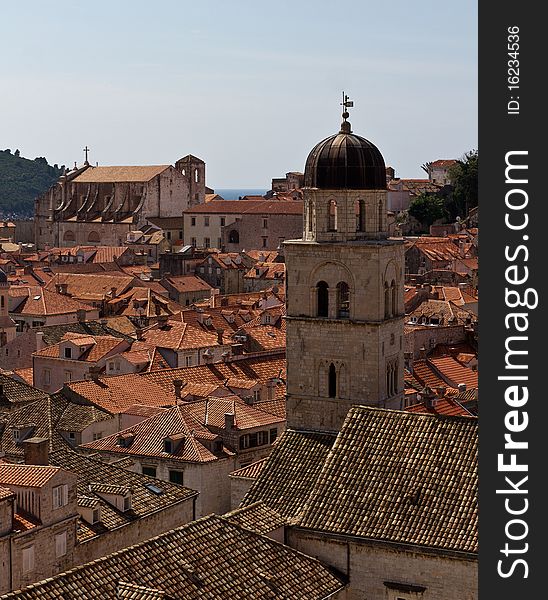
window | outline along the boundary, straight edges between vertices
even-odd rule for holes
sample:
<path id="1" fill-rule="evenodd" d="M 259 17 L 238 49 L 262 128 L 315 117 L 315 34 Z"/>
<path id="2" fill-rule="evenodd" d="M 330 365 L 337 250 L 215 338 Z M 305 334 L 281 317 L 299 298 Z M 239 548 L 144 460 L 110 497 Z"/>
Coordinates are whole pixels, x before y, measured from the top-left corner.
<path id="1" fill-rule="evenodd" d="M 231 230 L 229 234 L 229 237 L 228 242 L 231 244 L 239 244 L 239 232 L 235 230 Z"/>
<path id="2" fill-rule="evenodd" d="M 156 467 L 150 466 L 142 466 L 142 474 L 145 475 L 152 477 L 156 477 L 157 470 Z"/>
<path id="3" fill-rule="evenodd" d="M 350 318 L 350 292 L 348 284 L 345 282 L 339 282 L 337 286 L 338 313 L 338 318 Z"/>
<path id="4" fill-rule="evenodd" d="M 70 347 L 65 347 L 64 350 L 64 358 L 69 359 L 73 358 L 72 357 L 72 348 Z"/>
<path id="5" fill-rule="evenodd" d="M 331 200 L 329 210 L 329 231 L 333 231 L 333 232 L 337 231 L 338 224 L 337 211 L 337 204 L 335 200 Z"/>
<path id="6" fill-rule="evenodd" d="M 18 442 L 20 438 L 20 430 L 18 429 L 13 429 L 12 432 L 13 441 Z"/>
<path id="7" fill-rule="evenodd" d="M 335 399 L 337 391 L 337 377 L 335 365 L 331 363 L 329 368 L 328 383 L 328 396 Z"/>
<path id="8" fill-rule="evenodd" d="M 264 445 L 269 443 L 269 432 L 267 431 L 259 431 L 257 435 L 257 445 Z"/>
<path id="9" fill-rule="evenodd" d="M 192 356 L 190 355 L 185 357 L 185 366 L 188 367 L 192 366 Z"/>
<path id="10" fill-rule="evenodd" d="M 132 509 L 132 504 L 131 495 L 130 497 L 129 495 L 124 497 L 123 506 L 123 510 L 124 512 L 128 511 Z"/>
<path id="11" fill-rule="evenodd" d="M 53 488 L 52 492 L 53 494 L 53 510 L 58 509 L 68 504 L 68 484 L 63 484 Z"/>
<path id="12" fill-rule="evenodd" d="M 262 225 L 264 229 L 267 229 L 268 227 L 268 220 L 267 218 L 263 218 L 262 221 L 263 225 Z"/>
<path id="13" fill-rule="evenodd" d="M 226 222 L 226 218 L 223 216 L 221 217 L 220 218 L 220 223 L 221 227 L 225 226 Z"/>
<path id="14" fill-rule="evenodd" d="M 69 382 L 72 381 L 72 372 L 68 370 L 66 371 L 64 371 L 64 380 L 65 382 Z"/>
<path id="15" fill-rule="evenodd" d="M 42 380 L 44 384 L 49 385 L 51 381 L 51 373 L 50 369 L 44 368 L 42 374 Z"/>
<path id="16" fill-rule="evenodd" d="M 173 451 L 173 444 L 171 440 L 167 439 L 165 440 L 164 441 L 164 452 L 168 453 L 172 453 Z"/>
<path id="17" fill-rule="evenodd" d="M 270 443 L 272 444 L 277 438 L 277 432 L 278 434 L 277 428 L 272 428 L 274 429 L 270 429 Z"/>
<path id="18" fill-rule="evenodd" d="M 67 534 L 65 530 L 61 533 L 55 535 L 55 553 L 56 557 L 60 557 L 64 556 L 67 552 Z"/>
<path id="19" fill-rule="evenodd" d="M 207 216 L 205 217 L 204 218 L 204 226 L 209 227 L 210 223 L 210 218 L 211 217 Z"/>
<path id="20" fill-rule="evenodd" d="M 205 237 L 204 240 L 204 246 L 205 248 L 209 248 L 210 246 L 210 239 L 209 237 Z"/>
<path id="21" fill-rule="evenodd" d="M 23 548 L 22 553 L 22 564 L 23 562 L 22 569 L 23 573 L 28 573 L 34 570 L 35 563 L 34 558 L 34 547 L 33 545 L 26 548 Z"/>
<path id="22" fill-rule="evenodd" d="M 92 436 L 92 440 L 95 441 L 101 439 L 102 439 L 103 435 L 102 431 L 97 433 L 93 433 Z"/>
<path id="23" fill-rule="evenodd" d="M 70 432 L 68 432 L 68 436 L 69 440 L 74 441 L 75 441 L 76 437 L 76 433 L 72 431 Z"/>
<path id="24" fill-rule="evenodd" d="M 221 249 L 222 247 L 222 238 L 218 238 L 218 248 Z"/>
<path id="25" fill-rule="evenodd" d="M 320 281 L 317 286 L 317 316 L 322 317 L 328 317 L 328 308 L 329 304 L 328 289 L 328 284 L 324 281 Z"/>
<path id="26" fill-rule="evenodd" d="M 191 226 L 196 226 L 196 217 L 191 217 Z"/>
<path id="27" fill-rule="evenodd" d="M 167 239 L 170 240 L 171 240 L 172 235 L 171 232 L 172 231 L 167 231 L 166 234 Z"/>
<path id="28" fill-rule="evenodd" d="M 169 472 L 169 481 L 176 484 L 183 485 L 183 471 L 171 470 Z"/>
<path id="29" fill-rule="evenodd" d="M 192 246 L 196 246 L 196 239 L 197 238 L 193 237 L 191 239 L 191 244 Z"/>
<path id="30" fill-rule="evenodd" d="M 266 248 L 267 247 L 267 243 L 268 239 L 267 237 L 262 237 L 262 248 Z"/>
<path id="31" fill-rule="evenodd" d="M 365 232 L 365 201 L 359 199 L 356 203 L 356 230 L 359 232 Z"/>
<path id="32" fill-rule="evenodd" d="M 100 508 L 94 508 L 92 512 L 92 523 L 96 523 L 100 521 Z"/>

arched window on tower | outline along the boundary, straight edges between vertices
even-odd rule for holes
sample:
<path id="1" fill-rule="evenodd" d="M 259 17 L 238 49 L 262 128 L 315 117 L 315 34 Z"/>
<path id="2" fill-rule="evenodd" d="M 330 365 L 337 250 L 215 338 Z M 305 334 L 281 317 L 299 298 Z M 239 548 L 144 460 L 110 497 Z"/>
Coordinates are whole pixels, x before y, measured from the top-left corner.
<path id="1" fill-rule="evenodd" d="M 313 216 L 313 205 L 311 201 L 308 201 L 308 212 L 307 210 L 308 216 L 308 231 L 312 233 L 313 228 L 312 224 Z"/>
<path id="2" fill-rule="evenodd" d="M 228 242 L 232 244 L 239 244 L 239 232 L 236 230 L 231 230 L 229 234 L 229 237 Z"/>
<path id="3" fill-rule="evenodd" d="M 345 282 L 339 282 L 337 285 L 337 310 L 338 318 L 350 318 L 350 292 L 348 284 Z"/>
<path id="4" fill-rule="evenodd" d="M 73 231 L 69 230 L 68 230 L 64 233 L 63 240 L 63 241 L 70 242 L 72 242 L 76 240 L 75 235 Z"/>
<path id="5" fill-rule="evenodd" d="M 328 317 L 329 303 L 329 299 L 328 284 L 324 281 L 320 281 L 317 286 L 317 317 Z"/>
<path id="6" fill-rule="evenodd" d="M 365 200 L 357 200 L 355 204 L 356 220 L 356 231 L 361 232 L 365 232 L 365 215 L 366 217 Z"/>
<path id="7" fill-rule="evenodd" d="M 329 207 L 329 231 L 337 231 L 338 226 L 337 203 L 335 200 L 331 200 Z"/>
<path id="8" fill-rule="evenodd" d="M 198 183 L 200 179 L 199 178 L 199 170 L 196 168 L 194 171 L 195 178 L 195 182 Z"/>
<path id="9" fill-rule="evenodd" d="M 337 393 L 337 375 L 335 366 L 332 362 L 329 367 L 328 378 L 328 396 L 331 398 L 335 398 Z"/>
<path id="10" fill-rule="evenodd" d="M 391 314 L 392 316 L 396 316 L 397 312 L 397 302 L 396 289 L 396 285 L 394 280 L 392 280 L 391 287 Z"/>
<path id="11" fill-rule="evenodd" d="M 378 208 L 378 231 L 382 231 L 383 225 L 383 214 L 384 212 L 383 205 L 382 201 L 379 201 Z"/>
<path id="12" fill-rule="evenodd" d="M 390 292 L 389 287 L 387 282 L 385 282 L 384 285 L 384 312 L 385 318 L 389 318 L 390 316 Z"/>

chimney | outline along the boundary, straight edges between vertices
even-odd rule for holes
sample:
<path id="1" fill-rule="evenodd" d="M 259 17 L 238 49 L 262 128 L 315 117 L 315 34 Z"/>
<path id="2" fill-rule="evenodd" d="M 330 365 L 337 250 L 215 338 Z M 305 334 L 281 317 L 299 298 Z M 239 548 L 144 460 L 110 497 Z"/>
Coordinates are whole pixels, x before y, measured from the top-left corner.
<path id="1" fill-rule="evenodd" d="M 421 398 L 427 408 L 434 408 L 436 400 L 436 395 L 430 387 L 425 387 L 421 392 Z"/>
<path id="2" fill-rule="evenodd" d="M 89 368 L 89 373 L 93 381 L 96 382 L 98 381 L 101 368 L 95 365 Z"/>
<path id="3" fill-rule="evenodd" d="M 220 345 L 224 344 L 223 343 L 223 336 L 224 330 L 222 329 L 218 329 L 216 330 L 217 336 L 217 343 Z"/>
<path id="4" fill-rule="evenodd" d="M 30 465 L 49 465 L 49 438 L 33 437 L 23 441 L 24 456 L 25 464 Z"/>
<path id="5" fill-rule="evenodd" d="M 136 338 L 139 342 L 140 341 L 143 339 L 144 333 L 143 329 L 141 328 L 136 328 L 135 331 Z"/>
<path id="6" fill-rule="evenodd" d="M 77 315 L 77 319 L 79 323 L 82 323 L 86 321 L 86 310 L 84 309 L 78 309 L 76 313 Z"/>
<path id="7" fill-rule="evenodd" d="M 44 348 L 45 347 L 45 343 L 43 339 L 44 335 L 44 332 L 40 331 L 39 331 L 35 333 L 36 339 L 36 351 L 38 351 Z"/>
<path id="8" fill-rule="evenodd" d="M 467 389 L 467 385 L 464 383 L 459 383 L 457 387 L 459 393 L 465 392 Z"/>
<path id="9" fill-rule="evenodd" d="M 440 387 L 436 387 L 436 391 L 437 397 L 441 399 L 442 398 L 445 396 L 446 390 L 447 388 L 444 386 L 438 386 Z"/>
<path id="10" fill-rule="evenodd" d="M 158 325 L 162 328 L 166 327 L 168 322 L 168 315 L 158 315 L 157 319 Z"/>
<path id="11" fill-rule="evenodd" d="M 67 295 L 68 287 L 67 283 L 59 283 L 56 285 L 57 291 L 57 293 L 64 295 Z"/>
<path id="12" fill-rule="evenodd" d="M 183 381 L 179 379 L 174 379 L 173 382 L 174 389 L 176 398 L 179 399 L 181 398 L 181 392 L 183 385 Z"/>
<path id="13" fill-rule="evenodd" d="M 110 290 L 111 298 L 115 298 L 117 293 L 117 288 L 112 286 Z"/>
<path id="14" fill-rule="evenodd" d="M 224 417 L 225 421 L 225 430 L 230 430 L 234 428 L 235 422 L 235 414 L 233 413 L 225 413 Z"/>

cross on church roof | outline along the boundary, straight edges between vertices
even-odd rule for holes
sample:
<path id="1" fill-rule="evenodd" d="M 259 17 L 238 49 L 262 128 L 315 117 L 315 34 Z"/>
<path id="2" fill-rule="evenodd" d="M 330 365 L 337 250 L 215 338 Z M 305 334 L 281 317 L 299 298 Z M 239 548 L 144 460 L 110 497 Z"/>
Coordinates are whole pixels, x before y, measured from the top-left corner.
<path id="1" fill-rule="evenodd" d="M 90 149 L 89 149 L 87 145 L 86 146 L 83 150 L 85 153 L 85 160 L 84 164 L 87 165 L 89 165 L 88 158 L 88 153 Z"/>

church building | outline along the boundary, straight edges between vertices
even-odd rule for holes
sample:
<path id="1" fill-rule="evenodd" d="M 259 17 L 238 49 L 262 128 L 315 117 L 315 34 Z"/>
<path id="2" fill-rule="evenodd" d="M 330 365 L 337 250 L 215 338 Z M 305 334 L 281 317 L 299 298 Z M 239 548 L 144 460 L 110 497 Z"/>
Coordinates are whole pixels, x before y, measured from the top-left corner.
<path id="1" fill-rule="evenodd" d="M 284 543 L 329 565 L 345 578 L 347 600 L 476 600 L 478 568 L 477 511 L 477 418 L 405 412 L 401 410 L 403 387 L 403 293 L 404 251 L 402 239 L 390 239 L 387 233 L 385 164 L 379 149 L 369 141 L 352 133 L 346 109 L 340 131 L 317 144 L 308 155 L 304 175 L 304 229 L 302 239 L 285 242 L 287 311 L 287 427 L 239 506 L 246 511 L 263 504 L 285 523 Z M 344 109 L 351 105 L 344 96 Z"/>
<path id="2" fill-rule="evenodd" d="M 77 167 L 61 176 L 58 182 L 35 201 L 35 239 L 38 248 L 51 247 L 94 246 L 122 246 L 127 240 L 128 233 L 140 229 L 151 218 L 179 217 L 183 223 L 182 212 L 190 207 L 205 202 L 205 162 L 192 154 L 180 159 L 172 165 L 136 166 L 93 166 L 87 161 L 87 153 L 83 167 Z"/>
<path id="3" fill-rule="evenodd" d="M 307 427 L 338 431 L 350 407 L 357 403 L 380 407 L 402 408 L 403 388 L 403 316 L 404 243 L 399 239 L 388 239 L 386 174 L 383 157 L 375 145 L 352 132 L 345 111 L 340 131 L 317 144 L 307 158 L 304 177 L 304 227 L 302 239 L 285 242 L 287 306 L 288 424 L 294 427 Z"/>

